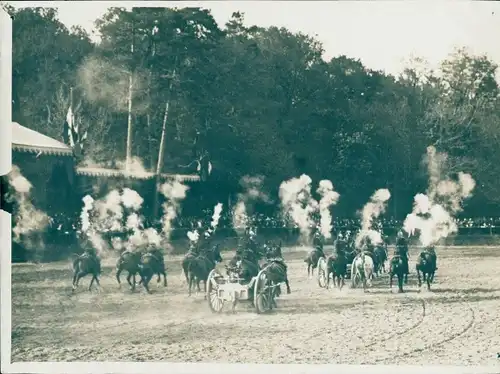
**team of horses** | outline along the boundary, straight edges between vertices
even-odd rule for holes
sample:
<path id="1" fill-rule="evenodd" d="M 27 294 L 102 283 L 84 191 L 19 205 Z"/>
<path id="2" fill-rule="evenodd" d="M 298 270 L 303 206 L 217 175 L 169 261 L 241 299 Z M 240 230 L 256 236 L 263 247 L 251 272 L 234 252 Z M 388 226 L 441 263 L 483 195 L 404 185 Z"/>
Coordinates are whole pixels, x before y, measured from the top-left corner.
<path id="1" fill-rule="evenodd" d="M 357 251 L 353 242 L 342 240 L 336 240 L 333 251 L 330 255 L 326 255 L 321 248 L 316 247 L 310 251 L 304 261 L 307 265 L 307 269 L 308 277 L 311 277 L 318 265 L 320 258 L 324 258 L 326 263 L 325 275 L 326 279 L 326 288 L 328 289 L 330 285 L 330 279 L 332 279 L 334 287 L 338 287 L 341 290 L 345 284 L 345 280 L 348 270 L 348 264 L 351 264 L 351 285 L 354 287 L 361 283 L 364 291 L 371 286 L 373 278 L 379 276 L 383 273 L 388 273 L 390 289 L 392 288 L 394 276 L 397 278 L 398 286 L 398 292 L 404 292 L 403 285 L 407 283 L 408 279 L 406 264 L 398 249 L 389 262 L 389 269 L 385 268 L 388 258 L 387 245 L 384 243 L 376 244 L 372 250 L 365 250 Z M 419 288 L 422 284 L 422 277 L 429 291 L 435 275 L 437 256 L 432 246 L 422 251 L 417 259 L 415 268 L 418 278 Z"/>

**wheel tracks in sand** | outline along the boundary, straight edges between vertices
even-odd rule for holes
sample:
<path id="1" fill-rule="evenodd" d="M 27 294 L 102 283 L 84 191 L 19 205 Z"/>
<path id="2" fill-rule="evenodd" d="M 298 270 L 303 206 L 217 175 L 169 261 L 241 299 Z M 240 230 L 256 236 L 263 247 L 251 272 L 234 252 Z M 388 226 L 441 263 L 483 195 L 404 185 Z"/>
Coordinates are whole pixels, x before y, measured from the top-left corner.
<path id="1" fill-rule="evenodd" d="M 466 301 L 455 301 L 442 308 L 437 308 L 439 301 L 433 301 L 432 297 L 427 300 L 421 299 L 425 306 L 422 321 L 404 334 L 395 334 L 393 340 L 389 339 L 385 340 L 382 345 L 377 345 L 377 350 L 372 352 L 365 359 L 366 363 L 370 364 L 395 362 L 399 363 L 420 353 L 438 347 L 462 336 L 474 326 L 475 319 L 475 315 L 474 311 Z M 464 321 L 463 323 L 455 324 L 459 321 Z"/>

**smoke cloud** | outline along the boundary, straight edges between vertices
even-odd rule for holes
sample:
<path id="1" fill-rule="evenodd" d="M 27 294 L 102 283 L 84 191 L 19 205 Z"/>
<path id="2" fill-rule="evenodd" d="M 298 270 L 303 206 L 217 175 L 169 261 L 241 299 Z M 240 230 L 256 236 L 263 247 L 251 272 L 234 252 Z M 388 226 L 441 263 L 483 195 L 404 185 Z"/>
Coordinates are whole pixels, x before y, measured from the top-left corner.
<path id="1" fill-rule="evenodd" d="M 475 187 L 475 182 L 471 175 L 461 172 L 458 173 L 457 180 L 453 180 L 448 177 L 443 175 L 442 171 L 446 165 L 447 155 L 444 153 L 438 153 L 434 147 L 431 146 L 427 148 L 427 154 L 424 160 L 427 164 L 429 176 L 429 185 L 426 194 L 419 193 L 414 198 L 414 204 L 412 213 L 408 214 L 404 222 L 403 229 L 412 236 L 419 233 L 419 241 L 422 246 L 426 247 L 434 245 L 439 241 L 458 231 L 458 228 L 454 216 L 458 213 L 462 211 L 462 204 L 464 200 L 472 196 L 472 192 Z"/>
<path id="2" fill-rule="evenodd" d="M 382 237 L 380 232 L 372 228 L 374 220 L 375 220 L 386 211 L 387 203 L 391 196 L 389 189 L 379 189 L 371 196 L 370 200 L 363 208 L 361 212 L 361 229 L 358 233 L 355 240 L 355 246 L 360 249 L 365 239 L 370 239 L 373 244 L 378 244 L 382 242 Z"/>
<path id="3" fill-rule="evenodd" d="M 85 59 L 79 68 L 77 75 L 79 83 L 85 94 L 86 99 L 92 103 L 105 107 L 112 108 L 117 112 L 128 112 L 128 107 L 129 85 L 130 73 L 125 67 L 110 62 L 105 59 L 96 56 L 92 56 Z M 133 93 L 142 91 L 144 89 L 145 77 L 143 73 L 136 71 L 133 76 Z M 141 113 L 148 108 L 148 103 L 145 99 L 141 97 L 140 102 L 133 94 L 133 108 L 135 113 Z"/>
<path id="4" fill-rule="evenodd" d="M 243 188 L 244 192 L 239 194 L 237 202 L 233 211 L 233 227 L 239 229 L 245 229 L 250 224 L 247 209 L 251 209 L 253 204 L 257 201 L 262 201 L 268 203 L 272 202 L 267 194 L 262 191 L 264 177 L 260 176 L 245 176 L 240 180 L 240 184 Z"/>
<path id="5" fill-rule="evenodd" d="M 180 204 L 182 200 L 186 197 L 186 194 L 190 187 L 184 185 L 175 179 L 174 181 L 165 183 L 160 186 L 160 192 L 166 199 L 165 203 L 163 203 L 163 211 L 164 213 L 162 218 L 163 234 L 167 241 L 169 240 L 172 229 L 172 224 L 174 220 L 177 216 L 180 210 Z"/>
<path id="6" fill-rule="evenodd" d="M 309 241 L 311 229 L 314 225 L 314 222 L 311 215 L 318 209 L 318 203 L 311 197 L 311 185 L 312 181 L 310 177 L 304 174 L 303 174 L 298 178 L 293 178 L 287 181 L 282 182 L 279 189 L 279 195 L 284 213 L 289 215 L 299 228 L 300 232 L 301 241 Z"/>
<path id="7" fill-rule="evenodd" d="M 221 214 L 223 208 L 223 204 L 222 203 L 218 203 L 214 208 L 214 212 L 212 216 L 212 219 L 209 230 L 204 234 L 208 237 L 213 233 L 214 233 L 218 225 Z"/>
<path id="8" fill-rule="evenodd" d="M 35 238 L 36 234 L 42 233 L 46 229 L 50 222 L 50 218 L 43 212 L 35 208 L 30 199 L 30 195 L 32 184 L 22 175 L 19 166 L 13 165 L 11 171 L 8 176 L 9 183 L 13 190 L 13 194 L 9 197 L 17 203 L 18 208 L 15 214 L 14 219 L 15 225 L 13 229 L 13 240 L 19 243 L 22 241 L 26 248 L 32 249 L 39 246 L 43 248 L 44 242 Z"/>
<path id="9" fill-rule="evenodd" d="M 320 230 L 323 236 L 327 239 L 331 238 L 331 232 L 333 228 L 332 221 L 332 217 L 330 211 L 330 206 L 337 204 L 338 200 L 340 196 L 334 189 L 332 182 L 328 180 L 321 180 L 317 192 L 321 197 L 319 204 L 320 216 Z"/>

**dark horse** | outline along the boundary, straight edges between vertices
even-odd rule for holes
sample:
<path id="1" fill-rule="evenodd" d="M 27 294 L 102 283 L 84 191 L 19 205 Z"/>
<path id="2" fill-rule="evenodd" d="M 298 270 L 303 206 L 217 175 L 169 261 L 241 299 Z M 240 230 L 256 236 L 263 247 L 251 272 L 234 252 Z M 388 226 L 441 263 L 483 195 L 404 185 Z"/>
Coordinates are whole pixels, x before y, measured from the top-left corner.
<path id="1" fill-rule="evenodd" d="M 164 285 L 167 288 L 166 272 L 163 255 L 160 251 L 156 250 L 154 251 L 149 251 L 143 254 L 140 261 L 139 266 L 139 270 L 141 277 L 141 281 L 149 294 L 150 291 L 148 286 L 150 281 L 155 274 L 158 274 L 158 284 L 161 279 L 160 274 L 163 275 Z"/>
<path id="2" fill-rule="evenodd" d="M 287 266 L 282 259 L 277 259 L 277 258 L 269 261 L 262 269 L 267 278 L 272 285 L 278 285 L 273 291 L 276 297 L 279 297 L 281 293 L 281 289 L 279 286 L 280 283 L 285 282 L 287 290 L 287 294 L 291 294 L 287 273 Z"/>
<path id="3" fill-rule="evenodd" d="M 390 261 L 390 268 L 389 272 L 390 282 L 390 288 L 392 288 L 393 278 L 395 276 L 397 276 L 398 282 L 398 292 L 400 293 L 404 292 L 403 289 L 403 283 L 406 272 L 405 264 L 403 258 L 397 254 L 392 257 Z"/>
<path id="4" fill-rule="evenodd" d="M 222 258 L 220 252 L 219 245 L 217 244 L 211 248 L 204 251 L 198 255 L 190 262 L 188 266 L 189 292 L 189 296 L 191 295 L 191 291 L 195 281 L 197 286 L 198 291 L 200 291 L 200 282 L 203 280 L 205 292 L 206 290 L 206 283 L 209 273 L 214 269 L 217 262 L 222 262 Z M 206 299 L 206 292 L 205 297 Z"/>
<path id="5" fill-rule="evenodd" d="M 340 291 L 345 284 L 345 279 L 347 272 L 347 260 L 345 251 L 347 247 L 345 242 L 341 243 L 338 243 L 335 247 L 333 254 L 327 257 L 326 262 L 326 289 L 329 289 L 330 275 L 331 273 L 334 287 L 337 283 Z"/>
<path id="6" fill-rule="evenodd" d="M 94 281 L 94 279 L 99 287 L 100 287 L 99 279 L 98 278 L 101 273 L 101 263 L 100 259 L 96 254 L 86 252 L 78 257 L 73 261 L 73 282 L 72 286 L 73 293 L 78 286 L 79 280 L 86 275 L 91 274 L 92 276 L 89 287 L 89 291 L 90 291 Z"/>
<path id="7" fill-rule="evenodd" d="M 127 281 L 133 291 L 135 289 L 136 282 L 135 279 L 136 274 L 140 273 L 139 265 L 141 261 L 141 255 L 139 252 L 129 251 L 124 251 L 120 256 L 117 262 L 116 267 L 116 278 L 119 285 L 121 288 L 120 273 L 124 270 L 128 272 Z M 131 278 L 133 278 L 133 282 L 131 282 Z"/>
<path id="8" fill-rule="evenodd" d="M 418 280 L 419 287 L 421 287 L 421 272 L 423 275 L 423 279 L 427 284 L 427 288 L 430 292 L 430 284 L 433 282 L 436 269 L 437 257 L 433 247 L 431 247 L 421 252 L 416 264 L 416 269 Z"/>
<path id="9" fill-rule="evenodd" d="M 189 284 L 188 272 L 189 264 L 197 257 L 199 253 L 199 249 L 197 247 L 193 246 L 192 246 L 186 254 L 183 259 L 181 264 L 186 281 L 187 284 Z"/>
<path id="10" fill-rule="evenodd" d="M 380 244 L 376 245 L 373 253 L 374 255 L 374 264 L 375 266 L 374 273 L 378 275 L 383 272 L 385 273 L 385 263 L 387 259 L 387 250 L 384 242 Z"/>
<path id="11" fill-rule="evenodd" d="M 314 249 L 310 251 L 306 258 L 305 257 L 304 261 L 307 265 L 307 267 L 308 277 L 312 277 L 314 275 L 314 271 L 317 267 L 319 258 L 324 258 L 326 257 L 324 253 L 322 248 L 318 247 L 315 247 Z"/>

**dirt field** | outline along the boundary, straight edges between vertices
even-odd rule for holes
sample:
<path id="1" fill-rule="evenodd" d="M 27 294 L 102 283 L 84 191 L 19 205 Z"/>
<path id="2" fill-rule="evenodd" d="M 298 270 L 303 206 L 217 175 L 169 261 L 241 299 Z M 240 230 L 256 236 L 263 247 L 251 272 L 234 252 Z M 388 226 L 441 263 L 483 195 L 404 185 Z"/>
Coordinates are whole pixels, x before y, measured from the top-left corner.
<path id="1" fill-rule="evenodd" d="M 387 275 L 381 276 L 367 293 L 347 287 L 342 291 L 321 289 L 315 279 L 308 279 L 304 261 L 305 252 L 291 251 L 284 256 L 288 264 L 292 294 L 279 297 L 277 310 L 267 315 L 257 315 L 249 305 L 239 303 L 236 314 L 212 314 L 202 294 L 188 297 L 178 258 L 168 259 L 167 266 L 169 272 L 167 288 L 153 286 L 151 296 L 141 290 L 133 293 L 124 285 L 120 290 L 114 278 L 114 261 L 106 261 L 101 279 L 102 291 L 87 292 L 90 277 L 84 278 L 77 293 L 71 295 L 71 274 L 69 262 L 44 265 L 14 265 L 12 273 L 12 361 L 149 361 L 247 363 L 305 363 L 447 365 L 500 365 L 497 355 L 500 350 L 500 248 L 438 248 L 438 270 L 432 292 L 418 292 L 413 262 L 409 262 L 412 270 L 405 295 L 389 289 Z M 224 260 L 229 261 L 231 254 L 223 253 Z"/>

